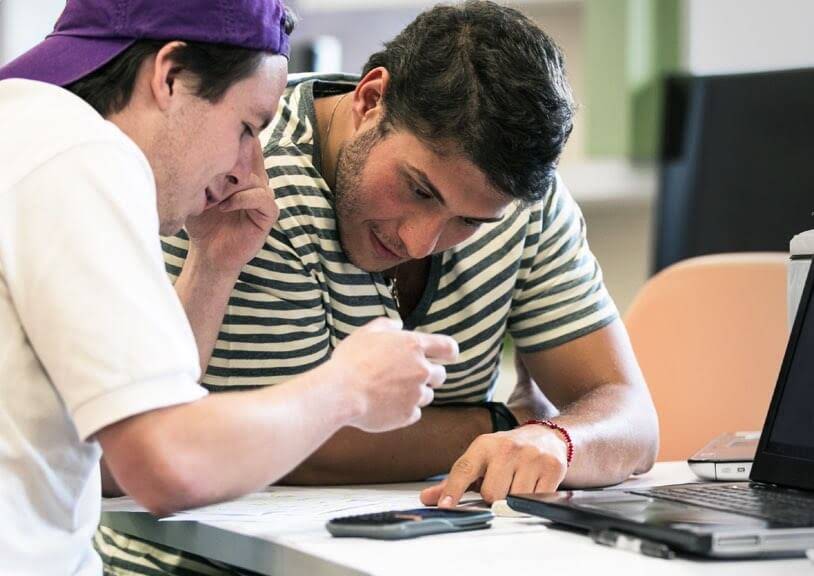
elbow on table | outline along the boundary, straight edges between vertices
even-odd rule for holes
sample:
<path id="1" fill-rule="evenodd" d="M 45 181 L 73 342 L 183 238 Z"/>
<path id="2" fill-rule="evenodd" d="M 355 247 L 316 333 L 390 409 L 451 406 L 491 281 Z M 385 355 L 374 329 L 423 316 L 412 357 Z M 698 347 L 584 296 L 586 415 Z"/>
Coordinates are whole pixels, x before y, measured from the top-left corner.
<path id="1" fill-rule="evenodd" d="M 214 499 L 213 488 L 206 475 L 199 472 L 200 467 L 194 465 L 195 454 L 180 446 L 176 446 L 165 438 L 160 441 L 149 433 L 140 437 L 133 435 L 107 447 L 105 451 L 105 458 L 111 474 L 120 488 L 155 516 L 165 516 L 181 510 L 206 504 Z"/>
<path id="2" fill-rule="evenodd" d="M 207 488 L 206 479 L 190 472 L 182 466 L 158 462 L 149 467 L 146 472 L 131 474 L 127 480 L 123 482 L 125 490 L 138 502 L 154 515 L 159 517 L 166 516 L 185 509 L 192 508 L 210 503 L 212 499 L 211 493 Z"/>
<path id="3" fill-rule="evenodd" d="M 656 438 L 643 451 L 642 458 L 634 470 L 634 474 L 642 474 L 650 471 L 653 467 L 655 465 L 658 452 L 658 434 L 656 434 Z"/>
<path id="4" fill-rule="evenodd" d="M 634 470 L 635 475 L 647 472 L 651 470 L 655 463 L 658 455 L 660 442 L 658 417 L 654 407 L 652 413 L 647 420 L 647 424 L 643 426 L 640 432 L 640 440 L 642 443 L 642 447 L 640 451 L 640 459 Z"/>
<path id="5" fill-rule="evenodd" d="M 155 516 L 168 516 L 176 512 L 209 504 L 211 500 L 207 496 L 205 483 L 189 474 L 166 472 L 157 472 L 147 479 L 139 489 L 130 492 L 131 496 Z"/>

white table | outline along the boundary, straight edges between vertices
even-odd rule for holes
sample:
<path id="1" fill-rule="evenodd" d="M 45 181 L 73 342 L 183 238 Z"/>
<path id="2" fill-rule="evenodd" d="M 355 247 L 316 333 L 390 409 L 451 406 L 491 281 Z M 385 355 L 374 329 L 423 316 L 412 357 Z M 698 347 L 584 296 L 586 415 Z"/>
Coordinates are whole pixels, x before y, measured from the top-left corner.
<path id="1" fill-rule="evenodd" d="M 396 484 L 350 488 L 272 488 L 270 492 L 254 496 L 250 504 L 256 511 L 265 505 L 269 514 L 262 516 L 176 522 L 158 521 L 144 512 L 104 512 L 102 523 L 123 532 L 265 574 L 278 576 L 291 574 L 344 576 L 367 574 L 388 576 L 459 575 L 533 575 L 598 574 L 627 576 L 631 574 L 745 576 L 814 574 L 814 564 L 806 559 L 719 561 L 678 558 L 671 560 L 656 559 L 597 545 L 583 534 L 558 528 L 539 518 L 496 518 L 490 530 L 438 535 L 403 541 L 385 541 L 332 538 L 324 528 L 325 519 L 340 515 L 418 506 L 418 490 L 427 484 Z M 646 486 L 693 481 L 694 477 L 684 462 L 658 463 L 651 473 L 629 480 L 621 487 Z"/>

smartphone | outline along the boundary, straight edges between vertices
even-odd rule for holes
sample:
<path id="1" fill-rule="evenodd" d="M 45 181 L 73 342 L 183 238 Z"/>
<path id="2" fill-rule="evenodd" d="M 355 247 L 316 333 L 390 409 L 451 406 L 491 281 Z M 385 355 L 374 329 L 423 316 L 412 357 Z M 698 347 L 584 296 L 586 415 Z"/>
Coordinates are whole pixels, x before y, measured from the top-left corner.
<path id="1" fill-rule="evenodd" d="M 390 511 L 337 518 L 330 520 L 326 525 L 327 530 L 335 537 L 360 537 L 390 540 L 412 538 L 425 535 L 449 532 L 456 532 L 489 528 L 493 516 L 490 511 L 430 508 L 420 508 L 410 510 Z"/>
<path id="2" fill-rule="evenodd" d="M 690 468 L 700 479 L 716 481 L 733 481 L 748 480 L 761 434 L 759 431 L 726 433 L 718 436 L 687 460 Z"/>

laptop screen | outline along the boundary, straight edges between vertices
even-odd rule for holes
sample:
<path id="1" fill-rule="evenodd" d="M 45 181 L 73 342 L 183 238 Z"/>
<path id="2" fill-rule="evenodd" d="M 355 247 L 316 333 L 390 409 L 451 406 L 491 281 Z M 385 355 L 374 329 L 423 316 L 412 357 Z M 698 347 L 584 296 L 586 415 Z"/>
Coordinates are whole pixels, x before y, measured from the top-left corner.
<path id="1" fill-rule="evenodd" d="M 769 433 L 768 450 L 781 455 L 814 460 L 814 317 L 814 306 L 810 306 L 811 290 L 807 294 L 809 302 L 801 302 L 799 312 L 804 313 L 793 355 L 789 363 L 785 384 L 782 390 L 773 424 Z"/>
<path id="2" fill-rule="evenodd" d="M 814 463 L 814 306 L 812 302 L 814 270 L 813 265 L 809 272 L 804 290 L 774 396 L 756 461 L 760 471 L 761 481 L 769 481 L 783 485 L 806 487 L 811 480 L 798 482 L 801 472 L 811 470 Z M 752 477 L 756 480 L 754 467 Z"/>

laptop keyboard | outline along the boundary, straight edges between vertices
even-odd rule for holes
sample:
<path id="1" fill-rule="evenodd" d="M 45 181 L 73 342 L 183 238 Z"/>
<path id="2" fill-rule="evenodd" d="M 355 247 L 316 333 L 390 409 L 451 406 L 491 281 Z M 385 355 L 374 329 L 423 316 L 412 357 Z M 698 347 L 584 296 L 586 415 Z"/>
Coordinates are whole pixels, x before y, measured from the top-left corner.
<path id="1" fill-rule="evenodd" d="M 654 498 L 674 501 L 722 511 L 737 513 L 795 527 L 814 526 L 814 497 L 805 495 L 788 490 L 753 484 L 740 483 L 712 485 L 708 484 L 666 486 L 643 490 L 631 490 L 630 493 Z"/>

